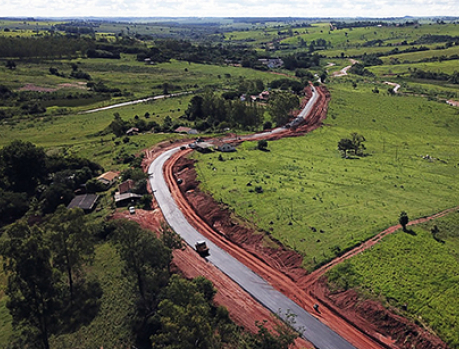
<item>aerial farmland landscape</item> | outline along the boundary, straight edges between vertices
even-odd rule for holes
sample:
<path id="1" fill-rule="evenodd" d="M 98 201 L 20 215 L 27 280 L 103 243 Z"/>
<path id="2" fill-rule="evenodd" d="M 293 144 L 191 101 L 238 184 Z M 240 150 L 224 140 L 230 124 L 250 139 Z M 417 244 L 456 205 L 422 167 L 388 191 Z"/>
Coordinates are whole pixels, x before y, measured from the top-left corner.
<path id="1" fill-rule="evenodd" d="M 7 0 L 0 14 L 0 308 L 0 348 L 12 348 L 265 349 L 271 348 L 370 349 L 459 349 L 459 14 L 456 1 L 388 1 L 378 6 L 362 2 L 274 2 L 192 4 L 182 2 L 58 4 L 52 9 L 39 1 L 27 8 Z"/>

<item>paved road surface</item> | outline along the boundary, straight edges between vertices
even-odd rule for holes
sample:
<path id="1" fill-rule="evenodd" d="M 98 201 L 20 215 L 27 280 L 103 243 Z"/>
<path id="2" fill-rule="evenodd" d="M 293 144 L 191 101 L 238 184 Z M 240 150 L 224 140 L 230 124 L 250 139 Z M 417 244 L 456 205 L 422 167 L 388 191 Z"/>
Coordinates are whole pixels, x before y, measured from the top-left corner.
<path id="1" fill-rule="evenodd" d="M 157 100 L 162 99 L 168 97 L 173 97 L 194 93 L 191 91 L 187 91 L 189 92 L 171 93 L 173 94 L 164 95 L 160 95 L 152 97 L 148 97 L 148 98 L 125 102 L 111 105 L 110 106 L 97 108 L 85 111 L 80 114 L 83 114 L 92 113 L 100 111 L 107 110 L 120 107 L 132 105 L 147 102 L 153 100 Z"/>
<path id="2" fill-rule="evenodd" d="M 288 320 L 288 314 L 296 314 L 294 327 L 301 333 L 303 337 L 312 343 L 318 348 L 325 349 L 350 349 L 354 347 L 291 300 L 275 289 L 259 276 L 211 242 L 207 241 L 211 253 L 207 260 L 216 266 L 236 282 L 257 300 L 274 313 L 280 315 L 284 320 Z M 149 167 L 150 182 L 156 199 L 168 223 L 192 248 L 197 240 L 206 240 L 188 222 L 172 198 L 163 175 L 163 166 L 169 157 L 180 149 L 176 148 L 161 154 Z"/>
<path id="3" fill-rule="evenodd" d="M 206 259 L 216 266 L 267 308 L 287 321 L 290 313 L 296 315 L 294 327 L 303 337 L 321 349 L 355 349 L 352 345 L 317 319 L 280 292 L 276 290 L 267 282 L 247 267 L 211 242 L 207 241 L 211 254 Z M 163 175 L 163 164 L 180 148 L 174 148 L 160 155 L 150 166 L 148 171 L 151 188 L 167 222 L 190 246 L 194 247 L 195 242 L 206 239 L 190 225 L 178 207 L 172 197 Z M 313 90 L 313 96 L 299 117 L 304 118 L 310 110 L 317 97 L 315 90 Z M 244 138 L 250 139 L 250 136 Z"/>
<path id="4" fill-rule="evenodd" d="M 289 123 L 292 124 L 299 125 L 305 118 L 312 109 L 318 97 L 318 94 L 313 86 L 312 89 L 312 96 L 306 105 L 297 117 L 292 121 Z M 261 136 L 274 134 L 285 131 L 287 129 L 284 127 L 278 127 L 276 128 L 275 128 L 270 131 L 263 132 L 250 135 L 240 136 L 239 138 L 242 140 L 249 140 L 258 138 Z"/>

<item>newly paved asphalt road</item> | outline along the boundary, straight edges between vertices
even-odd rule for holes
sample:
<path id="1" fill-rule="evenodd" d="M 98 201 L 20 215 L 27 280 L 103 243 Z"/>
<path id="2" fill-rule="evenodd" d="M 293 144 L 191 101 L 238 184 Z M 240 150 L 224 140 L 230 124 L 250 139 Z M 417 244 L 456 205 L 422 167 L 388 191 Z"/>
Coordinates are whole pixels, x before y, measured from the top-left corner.
<path id="1" fill-rule="evenodd" d="M 210 251 L 210 256 L 206 259 L 216 266 L 267 308 L 287 321 L 290 313 L 297 317 L 293 326 L 303 337 L 320 349 L 351 349 L 353 346 L 294 302 L 275 289 L 259 276 L 210 241 L 206 241 Z M 180 148 L 176 148 L 168 151 L 159 156 L 151 165 L 148 172 L 150 183 L 157 201 L 168 224 L 193 248 L 197 240 L 207 240 L 189 224 L 172 197 L 163 175 L 163 164 Z"/>

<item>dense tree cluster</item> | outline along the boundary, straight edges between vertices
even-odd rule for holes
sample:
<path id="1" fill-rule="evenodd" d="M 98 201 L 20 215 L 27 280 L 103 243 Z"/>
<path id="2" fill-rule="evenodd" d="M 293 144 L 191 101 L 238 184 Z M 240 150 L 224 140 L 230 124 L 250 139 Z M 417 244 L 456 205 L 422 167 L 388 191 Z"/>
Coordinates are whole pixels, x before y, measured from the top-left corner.
<path id="1" fill-rule="evenodd" d="M 34 214 L 52 213 L 60 204 L 68 204 L 74 195 L 74 190 L 103 170 L 99 165 L 88 160 L 74 157 L 52 156 L 46 155 L 43 149 L 37 147 L 30 142 L 14 141 L 0 150 L 0 204 L 0 226 L 14 221 L 23 215 L 29 210 L 29 206 L 34 202 Z"/>
<path id="2" fill-rule="evenodd" d="M 89 45 L 89 41 L 85 39 L 81 39 L 56 35 L 58 36 L 28 37 L 23 36 L 11 37 L 0 36 L 0 58 L 17 58 L 21 59 L 28 58 L 65 58 L 78 57 L 80 52 L 85 52 Z"/>
<path id="3" fill-rule="evenodd" d="M 350 138 L 342 138 L 338 143 L 338 150 L 341 151 L 343 157 L 347 158 L 348 157 L 348 153 L 350 152 L 357 156 L 363 156 L 365 148 L 364 142 L 366 141 L 364 137 L 363 136 L 359 134 L 354 132 L 355 133 L 352 133 Z"/>
<path id="4" fill-rule="evenodd" d="M 349 69 L 349 73 L 358 75 L 363 76 L 373 76 L 375 75 L 364 67 L 366 66 L 360 63 L 356 63 Z"/>
<path id="5" fill-rule="evenodd" d="M 202 131 L 211 129 L 218 130 L 222 130 L 228 127 L 233 128 L 238 128 L 246 130 L 252 130 L 262 125 L 264 109 L 255 103 L 248 103 L 238 100 L 227 100 L 224 98 L 216 95 L 209 91 L 201 95 L 196 96 L 191 99 L 188 108 L 185 112 L 187 120 L 195 122 L 196 128 Z"/>
<path id="6" fill-rule="evenodd" d="M 26 346 L 32 348 L 50 349 L 49 339 L 52 334 L 71 332 L 80 326 L 89 323 L 97 313 L 102 293 L 98 281 L 86 278 L 84 266 L 91 262 L 94 255 L 94 242 L 83 213 L 80 209 L 68 210 L 62 206 L 46 224 L 31 226 L 21 222 L 13 224 L 8 228 L 0 246 L 0 253 L 4 262 L 4 270 L 8 278 L 5 292 L 8 296 L 7 307 L 12 317 L 14 334 L 11 344 L 16 347 Z"/>
<path id="7" fill-rule="evenodd" d="M 286 56 L 282 58 L 284 62 L 284 67 L 289 70 L 295 70 L 299 68 L 303 68 L 318 67 L 320 66 L 320 56 L 317 54 L 312 54 L 308 52 L 297 52 L 297 53 Z"/>
<path id="8" fill-rule="evenodd" d="M 285 91 L 292 91 L 298 94 L 304 89 L 306 83 L 302 83 L 296 80 L 294 80 L 286 78 L 285 78 L 274 80 L 270 83 L 270 87 L 273 89 L 277 89 Z M 311 75 L 304 73 L 304 76 L 308 78 L 311 77 L 312 73 Z"/>
<path id="9" fill-rule="evenodd" d="M 147 121 L 143 119 L 139 118 L 134 118 L 131 120 L 123 120 L 119 113 L 114 113 L 114 119 L 101 134 L 112 133 L 117 137 L 126 136 L 126 131 L 134 127 L 138 129 L 138 132 L 144 132 L 153 130 L 155 132 L 171 132 L 172 122 L 170 117 L 166 117 L 163 126 L 154 121 Z"/>
<path id="10" fill-rule="evenodd" d="M 287 123 L 291 117 L 290 111 L 299 107 L 299 99 L 296 95 L 289 92 L 278 92 L 276 93 L 272 93 L 272 96 L 270 96 L 269 105 L 269 112 L 273 120 L 278 127 Z"/>

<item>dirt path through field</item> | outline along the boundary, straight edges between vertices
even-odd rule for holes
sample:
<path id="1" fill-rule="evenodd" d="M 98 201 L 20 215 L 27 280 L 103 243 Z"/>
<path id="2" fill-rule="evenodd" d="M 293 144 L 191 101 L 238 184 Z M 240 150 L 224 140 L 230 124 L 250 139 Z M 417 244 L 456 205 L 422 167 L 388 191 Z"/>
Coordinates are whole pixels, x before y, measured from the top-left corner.
<path id="1" fill-rule="evenodd" d="M 401 86 L 400 84 L 399 86 L 399 84 L 387 81 L 386 81 L 383 83 L 394 87 L 393 88 L 394 93 L 398 93 L 398 91 Z"/>
<path id="2" fill-rule="evenodd" d="M 358 61 L 354 59 L 349 59 L 349 60 L 351 63 L 351 65 L 345 67 L 339 71 L 332 74 L 332 76 L 337 77 L 345 76 L 348 75 L 347 72 L 354 64 L 358 63 Z"/>
<path id="3" fill-rule="evenodd" d="M 308 278 L 307 285 L 311 285 L 319 280 L 319 278 L 325 274 L 330 269 L 343 261 L 363 252 L 381 241 L 385 237 L 401 229 L 402 228 L 400 224 L 390 227 L 358 246 L 339 257 L 336 258 L 329 263 L 321 267 L 308 275 L 307 280 Z M 408 223 L 408 226 L 416 225 L 438 218 L 442 217 L 452 212 L 459 210 L 459 206 L 457 207 L 451 208 L 438 213 L 431 216 L 419 218 L 412 221 Z"/>

